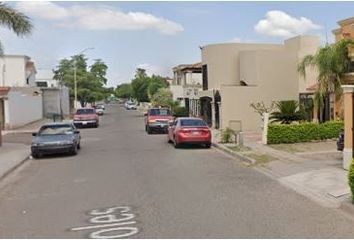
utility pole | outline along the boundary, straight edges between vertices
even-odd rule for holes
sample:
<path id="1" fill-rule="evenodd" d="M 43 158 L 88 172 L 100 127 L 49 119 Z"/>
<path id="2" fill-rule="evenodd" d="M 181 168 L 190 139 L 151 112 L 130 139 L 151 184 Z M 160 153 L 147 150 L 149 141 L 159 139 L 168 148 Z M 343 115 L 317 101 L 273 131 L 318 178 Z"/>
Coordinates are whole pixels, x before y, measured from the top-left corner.
<path id="1" fill-rule="evenodd" d="M 75 58 L 74 60 L 74 108 L 76 111 L 77 107 L 77 63 Z M 91 47 L 87 48 L 83 50 L 78 54 L 75 56 L 78 56 L 82 54 L 86 51 L 89 50 L 93 50 L 94 48 L 95 47 Z"/>

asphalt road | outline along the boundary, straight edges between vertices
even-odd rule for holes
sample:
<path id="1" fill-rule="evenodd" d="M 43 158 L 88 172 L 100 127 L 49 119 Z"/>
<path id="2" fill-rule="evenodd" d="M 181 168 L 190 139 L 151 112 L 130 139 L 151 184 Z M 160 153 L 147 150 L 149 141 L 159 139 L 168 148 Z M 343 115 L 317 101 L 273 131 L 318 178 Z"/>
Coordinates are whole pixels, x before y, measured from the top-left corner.
<path id="1" fill-rule="evenodd" d="M 78 156 L 58 156 L 29 161 L 18 171 L 3 182 L 0 191 L 0 238 L 76 238 L 99 237 L 163 238 L 354 238 L 354 220 L 338 210 L 323 207 L 280 185 L 268 177 L 222 154 L 214 149 L 191 148 L 175 149 L 168 143 L 165 135 L 147 135 L 144 130 L 143 117 L 136 111 L 127 111 L 117 105 L 108 107 L 106 116 L 101 117 L 101 126 L 97 129 L 82 129 L 82 148 Z"/>

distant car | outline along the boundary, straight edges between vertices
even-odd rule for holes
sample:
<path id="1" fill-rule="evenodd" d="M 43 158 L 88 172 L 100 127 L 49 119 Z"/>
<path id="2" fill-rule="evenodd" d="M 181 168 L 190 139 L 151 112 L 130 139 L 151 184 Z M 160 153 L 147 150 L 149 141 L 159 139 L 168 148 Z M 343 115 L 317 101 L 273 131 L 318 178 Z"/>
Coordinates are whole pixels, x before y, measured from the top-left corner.
<path id="1" fill-rule="evenodd" d="M 178 118 L 169 126 L 168 131 L 168 141 L 174 144 L 175 148 L 179 147 L 183 144 L 194 144 L 203 145 L 207 148 L 211 148 L 211 143 L 212 135 L 210 130 L 207 124 L 204 120 L 197 118 L 191 118 Z"/>
<path id="2" fill-rule="evenodd" d="M 128 110 L 137 110 L 137 105 L 133 102 L 129 102 L 127 103 L 125 108 Z"/>
<path id="3" fill-rule="evenodd" d="M 97 114 L 100 115 L 104 115 L 104 110 L 101 108 L 97 108 L 95 109 Z"/>
<path id="4" fill-rule="evenodd" d="M 339 151 L 343 151 L 344 147 L 344 131 L 341 131 L 339 135 L 339 137 L 337 141 L 337 150 Z"/>
<path id="5" fill-rule="evenodd" d="M 104 112 L 105 108 L 103 104 L 97 104 L 95 107 L 96 113 L 99 115 L 104 115 Z"/>
<path id="6" fill-rule="evenodd" d="M 52 123 L 46 124 L 41 127 L 37 133 L 33 133 L 33 138 L 31 146 L 31 152 L 33 157 L 36 158 L 40 157 L 45 154 L 70 153 L 76 155 L 80 147 L 81 137 L 80 133 L 72 123 L 65 123 Z"/>
<path id="7" fill-rule="evenodd" d="M 162 131 L 166 133 L 170 123 L 172 123 L 174 119 L 171 112 L 168 108 L 150 108 L 145 115 L 145 129 L 148 134 L 150 134 L 154 131 Z"/>
<path id="8" fill-rule="evenodd" d="M 83 109 L 78 109 L 74 116 L 74 120 L 73 122 L 76 127 L 79 127 L 92 126 L 97 128 L 99 125 L 99 118 L 94 108 L 81 108 Z"/>
<path id="9" fill-rule="evenodd" d="M 98 103 L 95 108 L 97 109 L 101 109 L 105 110 L 105 105 L 102 103 Z"/>

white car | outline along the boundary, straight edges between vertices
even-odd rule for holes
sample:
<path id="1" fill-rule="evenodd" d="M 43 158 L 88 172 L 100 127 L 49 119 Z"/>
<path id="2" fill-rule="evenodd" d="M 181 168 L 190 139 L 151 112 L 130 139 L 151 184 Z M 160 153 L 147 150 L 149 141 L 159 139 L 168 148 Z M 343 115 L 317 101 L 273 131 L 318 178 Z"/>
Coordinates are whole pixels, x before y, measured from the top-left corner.
<path id="1" fill-rule="evenodd" d="M 127 102 L 125 108 L 128 110 L 137 110 L 137 105 L 133 102 Z"/>
<path id="2" fill-rule="evenodd" d="M 104 110 L 101 108 L 96 108 L 96 113 L 99 115 L 103 115 L 104 114 Z"/>

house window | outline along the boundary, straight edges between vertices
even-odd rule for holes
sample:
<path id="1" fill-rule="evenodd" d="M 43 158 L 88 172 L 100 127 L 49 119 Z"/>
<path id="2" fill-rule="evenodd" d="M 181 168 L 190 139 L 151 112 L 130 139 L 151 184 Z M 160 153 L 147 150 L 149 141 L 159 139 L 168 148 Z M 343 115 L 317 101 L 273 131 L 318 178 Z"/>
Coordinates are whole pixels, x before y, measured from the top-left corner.
<path id="1" fill-rule="evenodd" d="M 207 90 L 208 88 L 208 78 L 207 65 L 203 65 L 202 68 L 202 74 L 203 86 L 203 90 Z"/>

